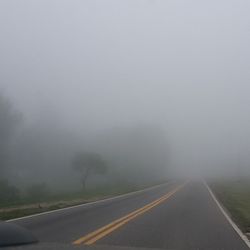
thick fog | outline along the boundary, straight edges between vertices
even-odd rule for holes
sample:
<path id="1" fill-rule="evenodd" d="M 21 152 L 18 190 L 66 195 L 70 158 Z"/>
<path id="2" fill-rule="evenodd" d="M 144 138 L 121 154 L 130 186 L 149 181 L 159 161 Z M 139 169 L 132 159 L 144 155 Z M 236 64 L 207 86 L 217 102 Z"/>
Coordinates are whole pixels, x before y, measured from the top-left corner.
<path id="1" fill-rule="evenodd" d="M 176 175 L 185 176 L 242 176 L 250 173 L 250 48 L 250 0 L 213 0 L 209 1 L 197 0 L 128 0 L 124 1 L 106 0 L 63 1 L 59 0 L 23 1 L 3 0 L 0 3 L 0 84 L 1 96 L 0 105 L 8 107 L 9 124 L 2 129 L 1 136 L 6 139 L 1 144 L 2 164 L 10 177 L 20 184 L 34 177 L 43 180 L 60 179 L 73 185 L 78 177 L 70 168 L 70 160 L 74 152 L 83 151 L 100 153 L 111 166 L 107 175 L 132 179 L 163 178 L 171 178 Z M 6 119 L 6 112 L 0 110 L 2 125 Z M 104 176 L 97 176 L 95 181 L 105 182 Z"/>

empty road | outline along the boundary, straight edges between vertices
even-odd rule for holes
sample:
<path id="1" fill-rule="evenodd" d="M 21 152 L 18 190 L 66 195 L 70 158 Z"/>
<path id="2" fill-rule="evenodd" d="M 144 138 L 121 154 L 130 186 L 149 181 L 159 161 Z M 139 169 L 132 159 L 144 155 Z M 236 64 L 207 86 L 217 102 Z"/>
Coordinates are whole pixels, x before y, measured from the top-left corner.
<path id="1" fill-rule="evenodd" d="M 36 237 L 42 242 L 51 242 L 68 243 L 78 245 L 100 245 L 168 249 L 226 249 L 245 250 L 249 248 L 232 226 L 221 211 L 209 192 L 206 186 L 201 182 L 187 182 L 189 183 L 172 182 L 143 191 L 112 199 L 61 210 L 54 212 L 12 221 L 31 230 Z"/>

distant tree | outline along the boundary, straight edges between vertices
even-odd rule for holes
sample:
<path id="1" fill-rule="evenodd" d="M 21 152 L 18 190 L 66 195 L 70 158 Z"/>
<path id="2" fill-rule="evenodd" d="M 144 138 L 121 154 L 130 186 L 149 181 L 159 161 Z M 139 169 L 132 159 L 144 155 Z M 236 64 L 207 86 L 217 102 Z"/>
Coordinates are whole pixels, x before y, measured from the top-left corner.
<path id="1" fill-rule="evenodd" d="M 103 174 L 106 172 L 107 168 L 107 167 L 105 162 L 99 154 L 93 153 L 87 153 L 81 152 L 83 153 L 77 153 L 74 158 L 72 164 L 73 169 L 81 173 L 82 177 L 82 185 L 83 189 L 86 189 L 86 181 L 90 174 Z"/>

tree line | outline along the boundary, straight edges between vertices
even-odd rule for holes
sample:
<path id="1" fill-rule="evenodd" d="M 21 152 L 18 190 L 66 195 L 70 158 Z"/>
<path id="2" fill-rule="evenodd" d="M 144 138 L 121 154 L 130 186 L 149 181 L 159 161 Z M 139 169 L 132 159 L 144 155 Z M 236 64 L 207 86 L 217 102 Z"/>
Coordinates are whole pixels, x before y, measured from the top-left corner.
<path id="1" fill-rule="evenodd" d="M 102 134 L 97 134 L 92 137 L 74 135 L 61 126 L 59 122 L 51 116 L 51 117 L 41 115 L 39 120 L 28 124 L 26 122 L 25 116 L 12 105 L 11 101 L 2 94 L 0 94 L 0 198 L 2 203 L 12 200 L 17 200 L 24 195 L 34 200 L 45 196 L 51 190 L 63 191 L 74 190 L 83 190 L 100 185 L 107 185 L 111 183 L 129 183 L 128 185 L 136 185 L 141 183 L 159 179 L 165 174 L 166 164 L 166 154 L 167 146 L 164 134 L 160 129 L 146 126 L 113 129 Z"/>

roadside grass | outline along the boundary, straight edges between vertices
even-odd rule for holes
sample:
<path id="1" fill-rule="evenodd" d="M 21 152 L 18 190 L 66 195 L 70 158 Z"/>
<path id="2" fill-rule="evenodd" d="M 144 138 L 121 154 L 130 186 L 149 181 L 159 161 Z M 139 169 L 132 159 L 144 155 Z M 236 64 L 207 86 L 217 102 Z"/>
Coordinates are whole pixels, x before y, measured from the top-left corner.
<path id="1" fill-rule="evenodd" d="M 0 205 L 0 220 L 7 220 L 11 219 L 30 215 L 38 213 L 50 211 L 58 209 L 82 204 L 107 198 L 139 190 L 152 186 L 157 185 L 164 182 L 160 182 L 158 183 L 153 183 L 146 185 L 140 185 L 140 186 L 132 184 L 124 184 L 104 186 L 88 189 L 84 191 L 69 193 L 65 193 L 51 194 L 41 199 L 36 200 L 28 198 L 23 198 L 17 201 L 3 204 Z"/>
<path id="2" fill-rule="evenodd" d="M 250 233 L 250 179 L 243 179 L 239 180 L 229 180 L 217 181 L 210 184 L 214 192 L 223 205 L 228 211 L 232 218 L 238 225 L 244 233 Z"/>

